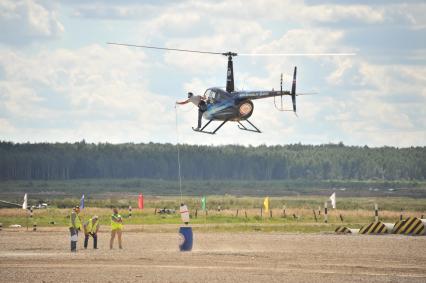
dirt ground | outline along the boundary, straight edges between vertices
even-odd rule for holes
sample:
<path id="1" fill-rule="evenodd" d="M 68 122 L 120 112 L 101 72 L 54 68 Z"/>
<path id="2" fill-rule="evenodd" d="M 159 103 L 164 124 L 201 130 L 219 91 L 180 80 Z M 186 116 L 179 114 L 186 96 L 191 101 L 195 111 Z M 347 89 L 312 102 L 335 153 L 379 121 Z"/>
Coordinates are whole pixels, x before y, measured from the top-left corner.
<path id="1" fill-rule="evenodd" d="M 6 229 L 0 232 L 0 282 L 178 282 L 426 282 L 426 237 L 410 237 L 397 235 L 377 236 L 354 235 L 312 234 L 255 233 L 194 233 L 194 246 L 192 252 L 179 252 L 178 247 L 180 240 L 178 233 L 165 232 L 161 233 L 140 229 L 130 229 L 124 232 L 124 249 L 108 250 L 109 235 L 106 230 L 99 233 L 99 250 L 93 250 L 91 239 L 88 250 L 83 250 L 81 236 L 78 245 L 79 249 L 77 253 L 69 253 L 69 236 L 65 227 L 52 230 L 42 228 L 36 232 Z"/>

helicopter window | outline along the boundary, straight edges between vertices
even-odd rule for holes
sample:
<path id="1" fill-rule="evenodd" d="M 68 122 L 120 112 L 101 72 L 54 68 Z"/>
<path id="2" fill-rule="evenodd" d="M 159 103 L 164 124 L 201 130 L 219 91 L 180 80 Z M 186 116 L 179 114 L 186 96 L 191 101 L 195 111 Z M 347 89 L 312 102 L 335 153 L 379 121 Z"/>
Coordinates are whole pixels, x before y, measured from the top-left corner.
<path id="1" fill-rule="evenodd" d="M 207 92 L 207 96 L 209 99 L 213 99 L 214 97 L 214 93 L 210 88 Z"/>
<path id="2" fill-rule="evenodd" d="M 209 89 L 207 90 L 206 90 L 204 94 L 207 99 L 208 102 L 212 103 L 214 98 L 214 93 L 211 93 L 213 92 Z"/>
<path id="3" fill-rule="evenodd" d="M 215 94 L 215 99 L 218 100 L 223 100 L 229 98 L 221 91 L 216 91 Z"/>
<path id="4" fill-rule="evenodd" d="M 208 89 L 207 91 L 206 89 L 205 95 L 208 99 L 209 102 L 213 102 L 223 100 L 228 98 L 223 92 L 217 89 Z"/>

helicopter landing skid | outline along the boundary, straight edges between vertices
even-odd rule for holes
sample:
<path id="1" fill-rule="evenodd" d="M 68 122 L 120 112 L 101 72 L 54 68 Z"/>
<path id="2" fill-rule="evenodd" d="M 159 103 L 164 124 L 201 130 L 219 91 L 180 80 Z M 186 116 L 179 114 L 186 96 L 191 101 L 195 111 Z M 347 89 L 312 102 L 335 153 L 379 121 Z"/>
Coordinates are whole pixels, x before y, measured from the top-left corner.
<path id="1" fill-rule="evenodd" d="M 228 120 L 224 120 L 214 131 L 210 132 L 211 131 L 207 131 L 203 130 L 214 120 L 208 120 L 210 121 L 206 123 L 208 124 L 206 124 L 200 129 L 192 127 L 193 130 L 197 132 L 208 134 L 214 135 L 212 134 L 215 134 L 227 121 L 228 123 Z"/>
<path id="2" fill-rule="evenodd" d="M 238 128 L 242 130 L 253 132 L 259 133 L 263 133 L 247 119 L 246 121 L 251 125 L 252 129 L 248 128 L 245 126 L 239 121 L 237 122 L 239 123 Z"/>

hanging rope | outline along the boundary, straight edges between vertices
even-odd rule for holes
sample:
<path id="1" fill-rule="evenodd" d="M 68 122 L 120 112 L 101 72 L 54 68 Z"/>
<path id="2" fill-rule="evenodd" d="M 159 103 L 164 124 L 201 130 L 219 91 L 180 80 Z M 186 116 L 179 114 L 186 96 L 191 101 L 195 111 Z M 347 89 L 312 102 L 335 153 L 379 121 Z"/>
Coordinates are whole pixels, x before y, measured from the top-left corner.
<path id="1" fill-rule="evenodd" d="M 177 151 L 178 169 L 179 183 L 180 195 L 181 203 L 183 203 L 182 188 L 182 183 L 181 170 L 180 153 L 179 140 L 178 121 L 178 116 L 177 105 L 175 105 L 175 112 L 176 130 L 176 143 Z"/>
<path id="2" fill-rule="evenodd" d="M 195 105 L 191 103 L 191 107 L 187 107 L 185 104 L 185 108 L 189 108 L 187 110 L 183 110 L 181 107 L 180 111 L 179 109 L 180 113 L 186 113 L 193 112 L 193 110 L 196 106 Z M 175 106 L 178 107 L 178 105 Z M 197 110 L 198 112 L 198 107 Z"/>

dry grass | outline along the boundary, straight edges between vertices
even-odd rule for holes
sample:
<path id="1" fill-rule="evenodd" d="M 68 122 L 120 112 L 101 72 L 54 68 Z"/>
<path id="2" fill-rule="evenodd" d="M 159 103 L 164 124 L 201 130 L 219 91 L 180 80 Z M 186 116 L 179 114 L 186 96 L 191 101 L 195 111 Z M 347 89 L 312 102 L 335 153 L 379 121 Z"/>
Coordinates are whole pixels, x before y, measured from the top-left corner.
<path id="1" fill-rule="evenodd" d="M 284 215 L 284 209 L 272 209 L 272 219 L 269 212 L 262 211 L 262 218 L 261 215 L 261 209 L 238 209 L 238 216 L 237 209 L 227 209 L 219 211 L 215 210 L 204 211 L 192 209 L 191 214 L 194 223 L 201 223 L 205 221 L 209 223 L 259 223 L 257 222 L 270 223 L 294 222 L 303 223 L 320 223 L 324 222 L 324 213 L 323 209 L 318 215 L 318 209 L 314 210 L 318 221 L 315 221 L 313 209 L 303 208 L 287 208 Z M 125 217 L 128 224 L 176 224 L 180 222 L 178 210 L 175 214 L 167 215 L 154 214 L 156 209 L 152 208 L 148 208 L 143 210 L 133 209 L 132 214 L 133 218 L 129 219 L 127 210 L 120 210 L 120 213 Z M 328 223 L 342 223 L 340 216 L 341 214 L 344 223 L 367 223 L 374 220 L 374 210 L 349 210 L 329 209 L 328 218 Z M 32 220 L 43 226 L 53 221 L 59 225 L 67 225 L 71 209 L 55 209 L 50 209 L 34 210 Z M 26 220 L 29 213 L 21 209 L 0 209 L 0 223 L 22 223 Z M 112 212 L 109 208 L 84 208 L 80 214 L 82 219 L 87 219 L 94 215 L 98 215 L 101 219 L 101 223 L 108 224 L 109 218 Z M 389 222 L 395 222 L 400 219 L 401 211 L 379 211 L 379 216 L 382 221 Z M 426 211 L 422 212 L 416 211 L 403 211 L 403 218 L 411 216 L 420 217 L 426 215 Z"/>

